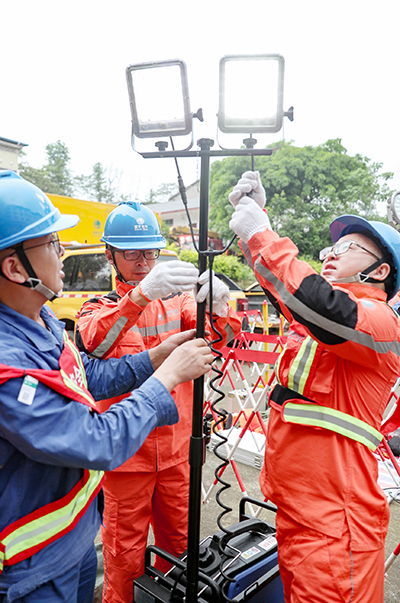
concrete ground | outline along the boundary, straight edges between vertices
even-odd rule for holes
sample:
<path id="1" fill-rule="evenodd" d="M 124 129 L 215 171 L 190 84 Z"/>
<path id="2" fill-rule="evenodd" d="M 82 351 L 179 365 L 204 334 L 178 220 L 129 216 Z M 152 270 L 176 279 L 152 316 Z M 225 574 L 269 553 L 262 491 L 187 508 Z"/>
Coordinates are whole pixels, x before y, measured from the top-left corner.
<path id="1" fill-rule="evenodd" d="M 222 526 L 227 527 L 238 522 L 239 503 L 242 493 L 232 469 L 228 467 L 224 473 L 224 480 L 231 484 L 231 488 L 221 494 L 222 501 L 232 508 L 232 512 L 222 518 Z M 217 520 L 221 510 L 215 499 L 215 489 L 210 502 L 201 506 L 201 526 L 200 533 L 202 539 L 219 531 Z M 385 603 L 400 603 L 400 556 L 389 569 L 385 581 Z M 400 542 L 400 505 L 393 501 L 390 506 L 391 515 L 389 529 L 386 544 L 386 559 Z M 260 471 L 249 466 L 239 463 L 238 467 L 248 495 L 263 500 L 258 481 Z M 213 483 L 215 468 L 221 464 L 212 451 L 207 451 L 206 463 L 203 467 L 203 484 L 206 490 Z M 99 563 L 99 570 L 96 590 L 95 603 L 101 603 L 102 579 L 102 561 L 100 536 L 97 540 Z M 274 513 L 263 510 L 260 517 L 269 523 L 274 524 Z"/>

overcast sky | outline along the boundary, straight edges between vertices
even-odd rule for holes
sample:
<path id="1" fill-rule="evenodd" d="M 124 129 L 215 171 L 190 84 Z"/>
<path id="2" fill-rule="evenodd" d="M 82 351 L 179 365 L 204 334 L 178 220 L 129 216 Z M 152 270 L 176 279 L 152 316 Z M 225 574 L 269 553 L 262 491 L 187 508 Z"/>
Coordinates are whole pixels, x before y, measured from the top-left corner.
<path id="1" fill-rule="evenodd" d="M 143 195 L 161 183 L 177 181 L 173 159 L 144 159 L 131 149 L 131 122 L 125 74 L 126 66 L 138 62 L 179 58 L 186 61 L 192 112 L 203 107 L 205 123 L 195 122 L 195 141 L 202 136 L 216 139 L 219 59 L 228 54 L 281 53 L 285 60 L 284 109 L 294 106 L 295 121 L 285 120 L 284 137 L 299 146 L 320 144 L 331 138 L 340 138 L 350 155 L 358 153 L 383 164 L 383 170 L 394 172 L 391 188 L 400 189 L 399 118 L 400 0 L 337 0 L 331 3 L 320 0 L 253 0 L 249 2 L 226 0 L 116 0 L 112 2 L 101 0 L 20 0 L 6 3 L 1 8 L 0 56 L 1 60 L 0 136 L 26 143 L 27 161 L 32 167 L 41 167 L 45 159 L 44 147 L 48 142 L 63 141 L 69 149 L 74 174 L 88 174 L 96 161 L 122 171 L 121 192 L 130 196 Z M 185 158 L 180 161 L 182 176 L 187 186 L 199 176 L 198 160 Z M 238 83 L 237 94 L 245 98 L 252 93 Z"/>

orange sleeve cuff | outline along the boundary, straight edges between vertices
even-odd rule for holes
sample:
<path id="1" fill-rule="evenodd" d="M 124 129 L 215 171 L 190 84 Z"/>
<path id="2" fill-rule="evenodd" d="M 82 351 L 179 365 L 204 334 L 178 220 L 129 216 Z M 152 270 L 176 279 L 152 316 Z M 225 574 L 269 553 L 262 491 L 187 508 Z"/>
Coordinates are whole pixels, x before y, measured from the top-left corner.
<path id="1" fill-rule="evenodd" d="M 148 302 L 150 302 L 153 300 L 148 299 L 143 292 L 141 284 L 141 281 L 139 284 L 139 291 L 140 295 Z"/>

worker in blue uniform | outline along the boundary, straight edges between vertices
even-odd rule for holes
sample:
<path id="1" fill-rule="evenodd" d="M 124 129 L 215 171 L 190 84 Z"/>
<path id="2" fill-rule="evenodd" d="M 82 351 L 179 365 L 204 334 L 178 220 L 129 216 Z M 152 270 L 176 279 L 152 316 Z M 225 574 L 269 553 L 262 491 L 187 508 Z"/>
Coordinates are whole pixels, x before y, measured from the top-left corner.
<path id="1" fill-rule="evenodd" d="M 194 339 L 194 330 L 172 336 L 156 348 L 133 356 L 128 354 L 119 359 L 94 360 L 79 352 L 45 302 L 61 294 L 63 273 L 61 257 L 64 251 L 55 232 L 75 226 L 78 216 L 61 215 L 42 191 L 13 172 L 0 172 L 0 367 L 0 603 L 11 602 L 28 603 L 37 602 L 92 603 L 96 571 L 94 540 L 100 526 L 102 472 L 119 466 L 134 454 L 154 427 L 173 424 L 179 420 L 177 410 L 170 392 L 180 383 L 198 377 L 209 371 L 213 356 L 204 340 Z M 113 397 L 126 392 L 127 398 L 100 415 L 96 408 L 96 400 Z"/>

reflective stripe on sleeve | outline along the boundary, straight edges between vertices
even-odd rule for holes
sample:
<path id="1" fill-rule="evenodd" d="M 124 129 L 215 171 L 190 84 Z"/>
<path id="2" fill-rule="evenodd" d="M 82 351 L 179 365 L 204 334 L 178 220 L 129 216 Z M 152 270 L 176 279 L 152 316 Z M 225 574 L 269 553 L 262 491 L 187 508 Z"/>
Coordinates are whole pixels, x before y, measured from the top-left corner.
<path id="1" fill-rule="evenodd" d="M 92 355 L 98 358 L 103 357 L 110 349 L 113 345 L 128 321 L 127 317 L 121 316 L 111 328 L 108 332 L 106 336 L 99 346 L 92 351 Z"/>
<path id="2" fill-rule="evenodd" d="M 154 326 L 149 326 L 139 327 L 135 325 L 129 329 L 140 334 L 143 338 L 151 336 L 155 336 L 160 333 L 165 333 L 170 331 L 181 330 L 181 320 L 171 320 L 164 324 L 158 324 Z"/>
<path id="3" fill-rule="evenodd" d="M 90 407 L 94 408 L 94 409 L 98 410 L 97 404 L 94 399 L 91 395 L 86 393 L 83 389 L 73 382 L 68 376 L 63 369 L 60 368 L 60 373 L 63 380 L 66 386 L 70 389 L 77 394 L 81 396 L 89 403 Z"/>
<path id="4" fill-rule="evenodd" d="M 292 389 L 298 393 L 303 394 L 304 390 L 318 346 L 317 342 L 313 340 L 310 336 L 307 336 L 303 342 L 290 368 L 288 376 L 288 388 Z"/>
<path id="5" fill-rule="evenodd" d="M 283 282 L 276 277 L 269 269 L 262 264 L 259 256 L 255 263 L 255 269 L 268 281 L 273 285 L 283 302 L 291 312 L 294 312 L 300 316 L 306 321 L 315 325 L 346 340 L 356 343 L 374 351 L 379 354 L 386 354 L 390 351 L 400 358 L 400 342 L 396 340 L 392 341 L 381 341 L 374 338 L 371 334 L 363 332 L 333 321 L 317 312 L 290 293 Z"/>

